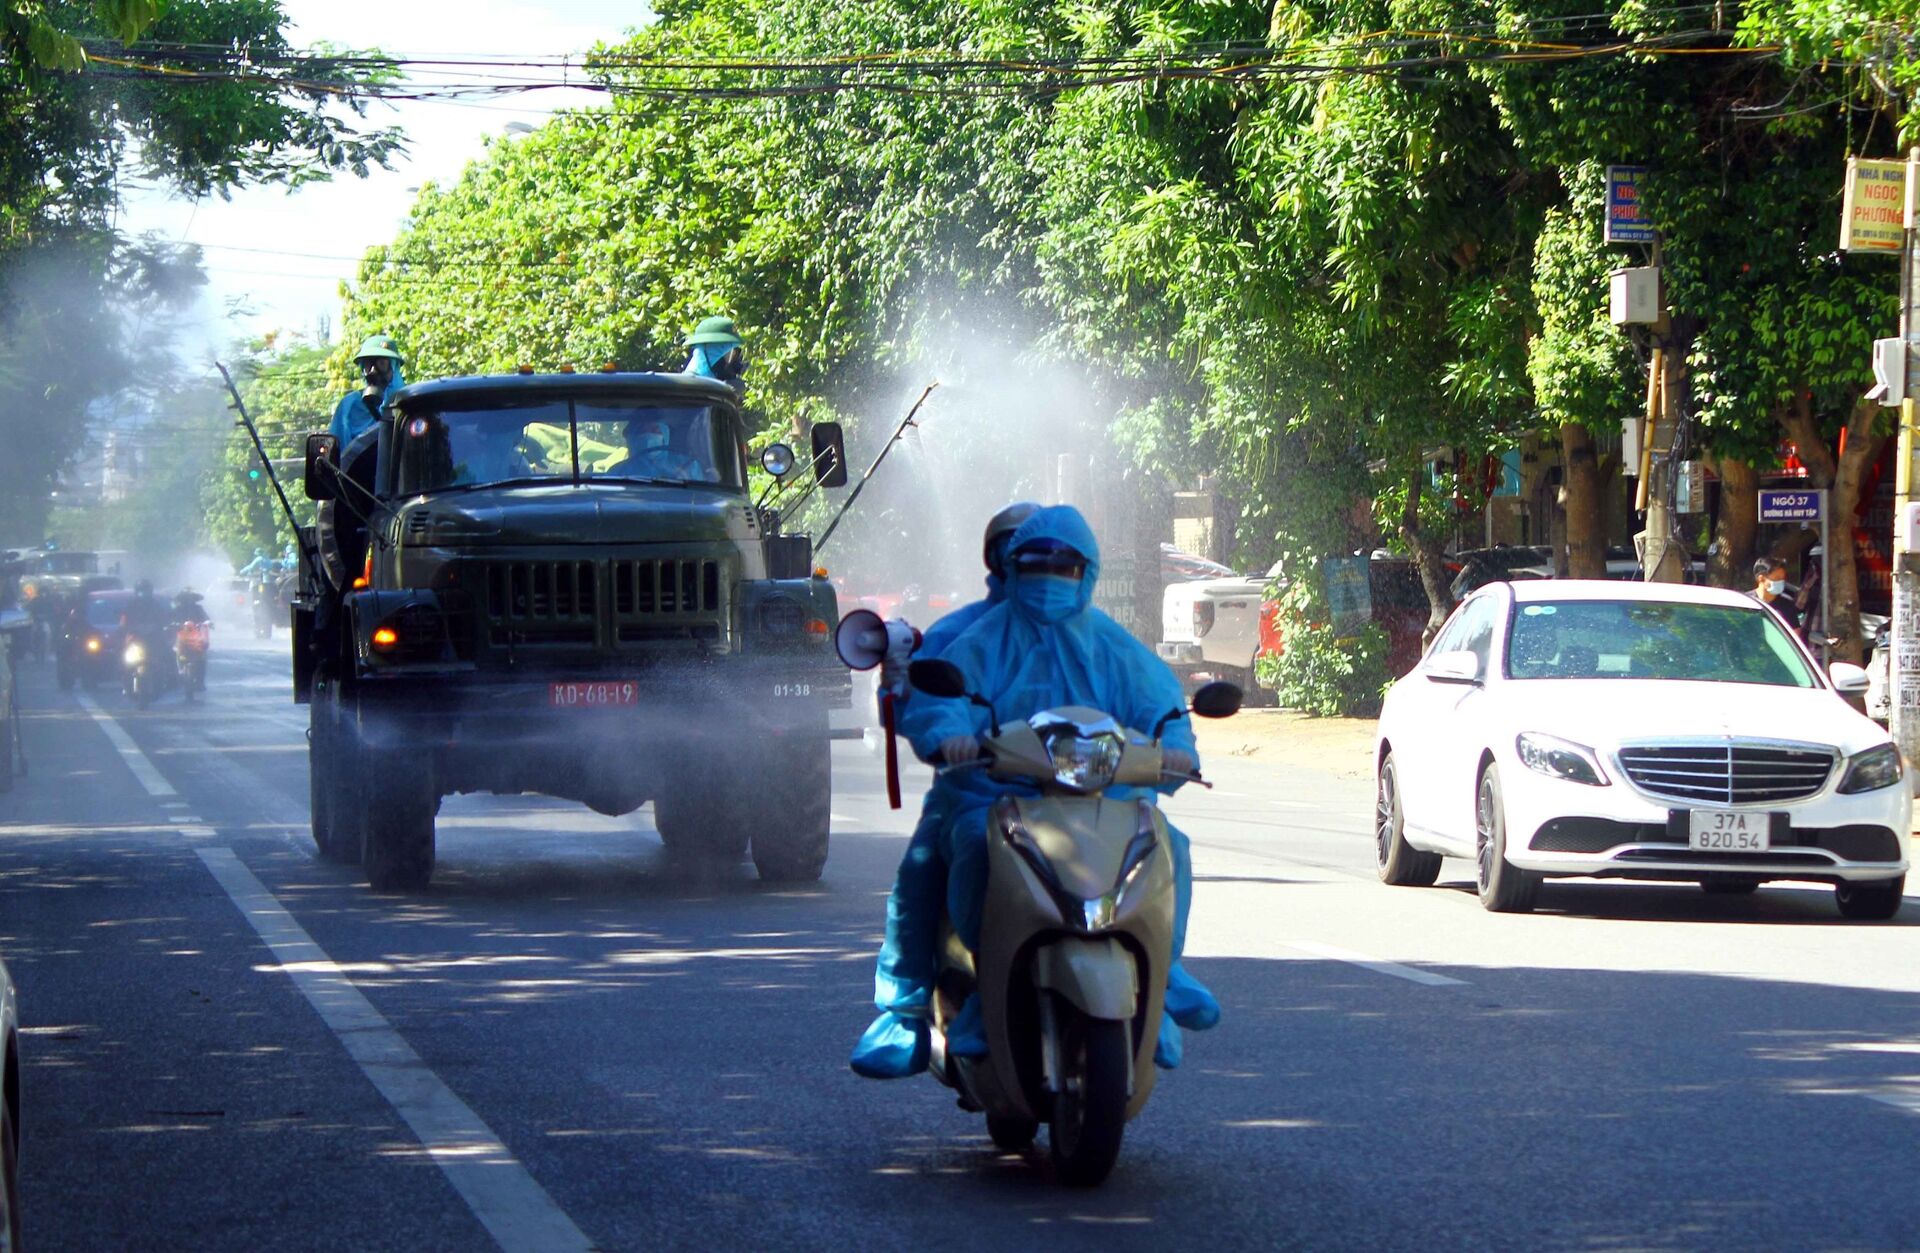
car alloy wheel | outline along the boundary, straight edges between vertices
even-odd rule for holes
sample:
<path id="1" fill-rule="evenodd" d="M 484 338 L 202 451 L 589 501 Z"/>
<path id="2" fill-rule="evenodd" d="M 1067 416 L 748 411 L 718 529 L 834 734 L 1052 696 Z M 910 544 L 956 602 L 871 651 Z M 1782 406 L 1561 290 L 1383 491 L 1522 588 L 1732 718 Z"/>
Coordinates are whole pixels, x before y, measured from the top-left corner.
<path id="1" fill-rule="evenodd" d="M 1476 839 L 1477 885 L 1482 904 L 1488 911 L 1523 913 L 1533 910 L 1540 877 L 1511 865 L 1505 856 L 1506 834 L 1503 802 L 1497 767 L 1489 763 L 1481 775 L 1476 800 Z"/>

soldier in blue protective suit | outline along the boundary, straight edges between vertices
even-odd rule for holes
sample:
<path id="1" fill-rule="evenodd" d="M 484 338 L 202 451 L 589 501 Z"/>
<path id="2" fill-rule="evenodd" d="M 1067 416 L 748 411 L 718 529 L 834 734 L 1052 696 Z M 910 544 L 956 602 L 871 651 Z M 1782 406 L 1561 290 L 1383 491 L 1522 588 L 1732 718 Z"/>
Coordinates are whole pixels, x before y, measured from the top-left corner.
<path id="1" fill-rule="evenodd" d="M 355 356 L 355 363 L 362 375 L 364 387 L 343 396 L 336 406 L 329 429 L 338 442 L 338 448 L 343 454 L 352 440 L 370 426 L 393 393 L 405 385 L 401 369 L 403 362 L 396 341 L 389 335 L 373 335 L 364 340 Z"/>
<path id="2" fill-rule="evenodd" d="M 929 1059 L 929 1005 L 938 959 L 939 930 L 945 904 L 947 873 L 943 844 L 958 792 L 942 778 L 936 778 L 926 795 L 920 817 L 899 868 L 888 904 L 886 936 L 875 971 L 875 1005 L 881 1012 L 862 1037 L 849 1060 L 853 1070 L 869 1078 L 898 1078 L 924 1071 Z M 1040 506 L 1022 501 L 1002 509 L 987 524 L 983 546 L 988 596 L 944 616 L 925 632 L 914 656 L 920 659 L 936 658 L 975 621 L 1004 599 L 1006 554 L 1013 534 Z M 928 706 L 905 691 L 897 715 L 900 733 L 912 741 L 917 709 Z"/>
<path id="3" fill-rule="evenodd" d="M 1013 534 L 1009 558 L 1007 600 L 985 613 L 944 651 L 944 659 L 959 667 L 974 691 L 989 700 L 1001 721 L 1024 719 L 1047 708 L 1072 704 L 1099 708 L 1135 728 L 1150 728 L 1169 710 L 1185 707 L 1184 692 L 1171 670 L 1110 617 L 1091 605 L 1100 564 L 1097 543 L 1082 514 L 1068 506 L 1039 510 Z M 952 775 L 958 798 L 948 833 L 948 909 L 961 940 L 977 951 L 986 882 L 985 818 L 999 787 L 976 772 Z M 1190 851 L 1186 837 L 1169 824 L 1176 876 L 1176 914 L 1173 957 L 1156 1062 L 1167 1069 L 1177 1065 L 1181 1054 L 1180 1027 L 1200 1031 L 1218 1023 L 1219 1004 L 1180 964 L 1191 894 Z M 978 758 L 985 714 L 963 700 L 934 700 L 920 694 L 910 737 L 919 756 L 955 766 Z M 971 998 L 947 1032 L 947 1050 L 957 1056 L 984 1056 L 986 1045 L 977 998 Z M 1191 724 L 1185 717 L 1170 724 L 1161 739 L 1169 771 L 1182 774 L 1198 769 Z M 1139 795 L 1138 789 L 1115 787 L 1106 794 L 1119 800 Z M 1172 792 L 1180 783 L 1171 779 L 1158 790 Z"/>

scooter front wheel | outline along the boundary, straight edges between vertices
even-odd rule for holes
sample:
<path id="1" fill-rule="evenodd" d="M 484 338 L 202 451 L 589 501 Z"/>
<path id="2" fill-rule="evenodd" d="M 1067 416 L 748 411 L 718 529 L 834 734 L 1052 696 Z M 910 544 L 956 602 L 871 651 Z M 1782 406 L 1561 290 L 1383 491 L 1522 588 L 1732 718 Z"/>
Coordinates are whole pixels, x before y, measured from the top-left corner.
<path id="1" fill-rule="evenodd" d="M 1132 1041 L 1128 1022 L 1089 1018 L 1064 1002 L 1057 1007 L 1056 1021 L 1061 1032 L 1062 1090 L 1054 1097 L 1050 1129 L 1050 1155 L 1057 1179 L 1068 1186 L 1091 1187 L 1103 1182 L 1117 1161 L 1125 1129 Z"/>

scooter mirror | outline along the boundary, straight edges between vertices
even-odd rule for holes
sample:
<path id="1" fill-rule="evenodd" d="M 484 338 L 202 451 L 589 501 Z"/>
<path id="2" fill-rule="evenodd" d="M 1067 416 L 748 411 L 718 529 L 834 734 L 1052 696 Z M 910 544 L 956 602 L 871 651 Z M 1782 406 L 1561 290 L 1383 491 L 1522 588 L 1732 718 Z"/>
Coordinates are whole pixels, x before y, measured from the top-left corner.
<path id="1" fill-rule="evenodd" d="M 915 689 L 936 697 L 950 699 L 968 696 L 964 674 L 952 663 L 936 659 L 922 659 L 910 663 L 908 673 L 910 683 Z"/>
<path id="2" fill-rule="evenodd" d="M 1191 703 L 1192 712 L 1198 716 L 1213 719 L 1229 717 L 1238 712 L 1242 706 L 1243 692 L 1237 685 L 1224 681 L 1213 681 L 1204 685 L 1195 692 Z"/>

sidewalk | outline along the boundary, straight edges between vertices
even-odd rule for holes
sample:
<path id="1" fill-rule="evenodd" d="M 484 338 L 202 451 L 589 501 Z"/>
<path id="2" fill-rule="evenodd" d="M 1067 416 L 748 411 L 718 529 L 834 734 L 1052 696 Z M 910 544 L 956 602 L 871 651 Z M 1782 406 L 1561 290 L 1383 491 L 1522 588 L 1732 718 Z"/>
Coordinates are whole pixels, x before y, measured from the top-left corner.
<path id="1" fill-rule="evenodd" d="M 1272 709 L 1250 709 L 1218 722 L 1196 719 L 1198 746 L 1203 765 L 1209 758 L 1228 757 L 1314 768 L 1344 777 L 1372 778 L 1375 723 L 1373 719 L 1312 717 L 1295 711 Z"/>

